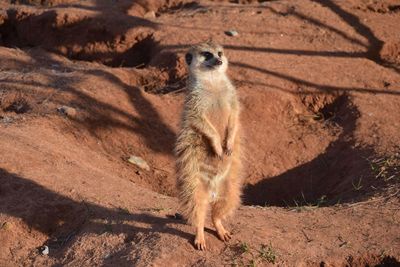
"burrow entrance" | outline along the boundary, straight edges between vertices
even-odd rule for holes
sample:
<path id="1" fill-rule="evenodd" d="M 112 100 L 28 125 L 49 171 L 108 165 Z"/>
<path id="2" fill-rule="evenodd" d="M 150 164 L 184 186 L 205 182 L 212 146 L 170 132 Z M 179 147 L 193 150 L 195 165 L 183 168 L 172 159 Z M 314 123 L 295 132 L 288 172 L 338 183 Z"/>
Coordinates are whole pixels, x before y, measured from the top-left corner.
<path id="1" fill-rule="evenodd" d="M 0 45 L 8 47 L 17 47 L 23 49 L 37 47 L 62 55 L 70 59 L 100 63 L 110 67 L 127 67 L 139 69 L 150 69 L 148 73 L 139 80 L 145 91 L 157 94 L 162 94 L 181 89 L 184 85 L 185 68 L 184 62 L 176 53 L 170 52 L 160 45 L 154 35 L 157 26 L 152 22 L 142 18 L 129 16 L 125 18 L 120 18 L 112 16 L 100 15 L 96 17 L 83 17 L 77 20 L 66 13 L 52 10 L 39 13 L 29 13 L 18 10 L 9 9 L 3 18 L 0 17 Z"/>
<path id="2" fill-rule="evenodd" d="M 336 139 L 320 154 L 312 160 L 280 174 L 274 177 L 261 178 L 257 183 L 245 186 L 243 198 L 245 204 L 251 205 L 293 207 L 308 206 L 326 206 L 350 202 L 358 202 L 376 193 L 372 188 L 381 188 L 387 184 L 386 177 L 400 177 L 400 156 L 393 157 L 389 160 L 385 159 L 375 160 L 372 148 L 357 146 L 354 136 L 357 120 L 360 114 L 357 108 L 346 94 L 342 94 L 329 103 L 325 103 L 315 114 L 316 118 L 320 118 L 327 127 L 334 127 L 340 131 Z"/>
<path id="3" fill-rule="evenodd" d="M 128 67 L 145 68 L 149 63 L 153 55 L 158 52 L 158 43 L 154 38 L 151 30 L 140 30 L 128 32 L 129 28 L 127 25 L 119 25 L 120 21 L 111 19 L 107 17 L 92 18 L 84 17 L 78 21 L 67 14 L 61 14 L 54 11 L 46 11 L 39 14 L 33 13 L 31 14 L 11 9 L 7 11 L 7 17 L 2 19 L 5 21 L 0 25 L 1 45 L 9 47 L 29 48 L 34 47 L 40 47 L 46 50 L 60 54 L 70 59 L 97 62 L 112 67 Z M 135 27 L 147 27 L 152 28 L 150 22 L 141 21 L 137 19 Z"/>

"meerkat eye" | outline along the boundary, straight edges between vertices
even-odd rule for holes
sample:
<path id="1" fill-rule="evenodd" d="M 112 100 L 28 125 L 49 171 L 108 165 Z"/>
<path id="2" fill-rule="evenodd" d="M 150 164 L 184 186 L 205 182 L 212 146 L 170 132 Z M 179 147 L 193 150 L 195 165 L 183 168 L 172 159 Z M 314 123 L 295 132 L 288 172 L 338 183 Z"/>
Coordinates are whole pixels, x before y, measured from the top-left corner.
<path id="1" fill-rule="evenodd" d="M 193 57 L 192 54 L 188 53 L 185 55 L 185 60 L 188 65 L 190 65 L 192 61 Z"/>
<path id="2" fill-rule="evenodd" d="M 205 59 L 207 61 L 213 58 L 213 54 L 209 52 L 205 51 L 207 52 L 201 52 L 201 54 Z"/>
<path id="3" fill-rule="evenodd" d="M 218 54 L 219 57 L 222 57 L 223 53 L 224 52 L 219 51 Z"/>

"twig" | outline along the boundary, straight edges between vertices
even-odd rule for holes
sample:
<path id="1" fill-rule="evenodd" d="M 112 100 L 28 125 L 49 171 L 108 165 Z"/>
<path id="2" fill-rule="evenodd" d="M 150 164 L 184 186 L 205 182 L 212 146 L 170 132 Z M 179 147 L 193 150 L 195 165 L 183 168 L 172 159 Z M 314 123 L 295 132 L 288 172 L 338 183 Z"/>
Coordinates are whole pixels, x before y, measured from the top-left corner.
<path id="1" fill-rule="evenodd" d="M 306 240 L 308 244 L 310 242 L 314 240 L 312 239 L 310 239 L 303 229 L 301 230 L 306 239 Z"/>
<path id="2" fill-rule="evenodd" d="M 400 189 L 398 190 L 394 193 L 388 196 L 381 198 L 371 199 L 366 201 L 354 203 L 350 204 L 349 203 L 347 207 L 344 208 L 348 208 L 361 205 L 364 204 L 366 204 L 376 202 L 381 200 L 385 201 L 383 200 L 388 200 L 393 197 L 397 195 L 400 191 Z"/>

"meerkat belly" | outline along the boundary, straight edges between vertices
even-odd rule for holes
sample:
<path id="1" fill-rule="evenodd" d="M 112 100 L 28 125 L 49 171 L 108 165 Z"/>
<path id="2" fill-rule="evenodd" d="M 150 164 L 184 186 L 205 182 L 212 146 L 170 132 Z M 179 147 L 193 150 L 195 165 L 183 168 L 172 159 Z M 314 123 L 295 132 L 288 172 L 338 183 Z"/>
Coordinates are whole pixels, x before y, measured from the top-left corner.
<path id="1" fill-rule="evenodd" d="M 203 181 L 206 185 L 209 191 L 210 197 L 210 201 L 215 201 L 219 196 L 219 187 L 222 182 L 226 179 L 228 174 L 231 167 L 231 158 L 223 155 L 222 159 L 217 157 L 214 155 L 206 157 L 200 166 L 201 177 Z M 215 101 L 214 105 L 211 106 L 207 113 L 207 117 L 212 125 L 217 131 L 220 137 L 221 145 L 223 145 L 226 138 L 226 130 L 228 126 L 228 122 L 230 113 L 230 107 L 225 103 L 221 101 Z"/>
<path id="2" fill-rule="evenodd" d="M 221 142 L 225 141 L 227 127 L 228 125 L 229 117 L 231 110 L 230 106 L 228 104 L 221 100 L 216 100 L 210 107 L 207 113 L 207 116 L 210 122 L 214 127 L 217 131 L 220 137 Z"/>
<path id="3" fill-rule="evenodd" d="M 210 202 L 216 201 L 220 196 L 221 193 L 220 186 L 227 177 L 231 167 L 231 161 L 226 159 L 221 161 L 219 164 L 214 164 L 210 162 L 205 162 L 200 165 L 200 173 L 201 179 L 204 184 L 208 190 L 209 198 Z"/>

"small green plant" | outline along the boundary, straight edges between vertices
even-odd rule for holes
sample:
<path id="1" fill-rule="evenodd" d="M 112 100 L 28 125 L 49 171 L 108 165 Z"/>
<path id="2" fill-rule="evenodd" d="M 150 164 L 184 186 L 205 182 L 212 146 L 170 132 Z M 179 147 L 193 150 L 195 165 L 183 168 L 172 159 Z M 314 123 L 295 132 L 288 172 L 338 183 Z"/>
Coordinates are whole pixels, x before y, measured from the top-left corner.
<path id="1" fill-rule="evenodd" d="M 259 249 L 252 248 L 247 242 L 242 242 L 231 248 L 235 248 L 236 256 L 232 259 L 231 266 L 238 266 L 255 267 L 258 263 L 262 262 L 275 263 L 277 258 L 277 254 L 273 247 L 271 243 L 268 245 L 262 244 Z"/>
<path id="2" fill-rule="evenodd" d="M 120 207 L 118 207 L 118 209 L 119 213 L 127 215 L 131 214 L 130 213 L 128 208 Z"/>
<path id="3" fill-rule="evenodd" d="M 341 198 L 338 198 L 337 202 L 336 202 L 335 206 L 337 206 L 341 204 Z"/>
<path id="4" fill-rule="evenodd" d="M 250 246 L 245 242 L 244 242 L 240 244 L 241 254 L 242 254 L 246 253 L 250 251 Z"/>
<path id="5" fill-rule="evenodd" d="M 367 159 L 370 165 L 372 171 L 376 179 L 382 179 L 386 182 L 391 180 L 394 179 L 400 179 L 400 153 L 395 154 L 388 157 Z"/>
<path id="6" fill-rule="evenodd" d="M 298 212 L 304 211 L 306 210 L 318 208 L 322 206 L 327 201 L 326 199 L 326 195 L 323 195 L 319 197 L 319 198 L 312 202 L 307 201 L 303 192 L 301 192 L 302 198 L 303 199 L 299 200 L 293 199 L 293 201 L 294 205 L 289 205 L 285 202 L 286 205 L 288 209 L 297 211 Z"/>
<path id="7" fill-rule="evenodd" d="M 362 181 L 363 177 L 361 176 L 356 184 L 355 184 L 353 180 L 352 181 L 352 185 L 355 191 L 359 191 L 363 186 L 362 185 Z"/>
<path id="8" fill-rule="evenodd" d="M 248 267 L 256 267 L 256 263 L 254 259 L 251 259 L 249 262 Z"/>
<path id="9" fill-rule="evenodd" d="M 276 259 L 276 253 L 271 244 L 271 242 L 268 246 L 264 244 L 262 246 L 261 244 L 261 249 L 257 252 L 259 252 L 259 256 L 261 259 L 270 263 L 275 263 Z"/>
<path id="10" fill-rule="evenodd" d="M 308 202 L 305 197 L 303 192 L 301 192 L 303 201 L 303 204 L 304 202 L 303 206 L 307 206 L 311 208 L 313 207 L 318 208 L 324 203 L 326 202 L 326 195 L 323 195 L 317 199 L 314 203 L 312 202 Z"/>
<path id="11" fill-rule="evenodd" d="M 321 197 L 316 200 L 315 206 L 318 207 L 322 206 L 326 201 L 326 195 L 322 195 Z"/>

